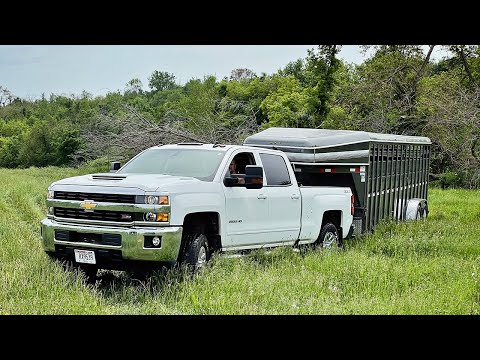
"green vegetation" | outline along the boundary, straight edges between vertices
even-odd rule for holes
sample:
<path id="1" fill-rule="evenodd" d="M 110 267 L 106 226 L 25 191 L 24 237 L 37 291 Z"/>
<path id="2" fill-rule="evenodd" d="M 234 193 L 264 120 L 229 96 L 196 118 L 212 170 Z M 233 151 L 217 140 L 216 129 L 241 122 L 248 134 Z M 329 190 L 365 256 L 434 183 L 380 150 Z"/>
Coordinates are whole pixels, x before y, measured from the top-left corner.
<path id="1" fill-rule="evenodd" d="M 374 234 L 348 241 L 342 251 L 303 250 L 295 253 L 291 248 L 279 248 L 270 252 L 257 251 L 240 258 L 214 257 L 203 273 L 193 279 L 185 278 L 180 271 L 159 272 L 141 281 L 121 272 L 101 271 L 96 285 L 87 285 L 82 274 L 64 270 L 60 264 L 50 261 L 41 248 L 39 233 L 39 221 L 46 215 L 45 200 L 47 186 L 53 181 L 69 176 L 106 170 L 105 165 L 99 162 L 77 169 L 52 167 L 8 170 L 0 168 L 0 176 L 4 185 L 0 197 L 0 314 L 480 314 L 480 294 L 479 273 L 480 243 L 478 237 L 478 223 L 480 219 L 480 190 L 452 190 L 431 189 L 429 196 L 430 216 L 426 221 L 399 224 L 385 223 L 379 226 Z"/>
<path id="2" fill-rule="evenodd" d="M 148 77 L 148 91 L 138 78 L 130 80 L 122 91 L 111 92 L 104 96 L 94 97 L 86 92 L 79 95 L 65 96 L 52 95 L 31 101 L 18 98 L 0 85 L 0 167 L 15 168 L 76 165 L 101 157 L 110 160 L 126 160 L 143 149 L 161 143 L 189 141 L 240 143 L 250 134 L 268 127 L 303 127 L 358 130 L 430 137 L 432 141 L 431 178 L 440 181 L 444 188 L 455 187 L 478 188 L 480 184 L 480 141 L 479 110 L 480 88 L 480 51 L 478 46 L 441 46 L 450 51 L 444 60 L 432 61 L 431 56 L 434 46 L 425 51 L 419 45 L 395 45 L 367 46 L 372 54 L 361 64 L 353 66 L 337 58 L 341 47 L 337 45 L 322 45 L 308 51 L 305 57 L 292 62 L 273 74 L 256 74 L 248 69 L 233 69 L 230 78 L 217 79 L 213 76 L 191 80 L 180 86 L 173 74 L 156 70 Z"/>

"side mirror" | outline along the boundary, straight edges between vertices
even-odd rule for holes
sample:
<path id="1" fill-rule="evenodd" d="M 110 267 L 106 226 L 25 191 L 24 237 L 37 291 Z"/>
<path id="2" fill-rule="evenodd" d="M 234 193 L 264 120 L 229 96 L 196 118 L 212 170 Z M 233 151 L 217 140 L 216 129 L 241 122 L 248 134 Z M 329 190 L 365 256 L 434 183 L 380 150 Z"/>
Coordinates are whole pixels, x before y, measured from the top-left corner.
<path id="1" fill-rule="evenodd" d="M 113 161 L 115 162 L 111 162 L 111 167 L 110 172 L 115 172 L 120 169 L 121 165 L 121 163 L 117 161 Z"/>
<path id="2" fill-rule="evenodd" d="M 245 169 L 245 187 L 248 189 L 261 189 L 263 186 L 263 169 L 261 166 L 247 165 Z"/>
<path id="3" fill-rule="evenodd" d="M 230 177 L 225 177 L 224 180 L 224 185 L 227 187 L 232 187 L 238 184 L 238 178 Z"/>

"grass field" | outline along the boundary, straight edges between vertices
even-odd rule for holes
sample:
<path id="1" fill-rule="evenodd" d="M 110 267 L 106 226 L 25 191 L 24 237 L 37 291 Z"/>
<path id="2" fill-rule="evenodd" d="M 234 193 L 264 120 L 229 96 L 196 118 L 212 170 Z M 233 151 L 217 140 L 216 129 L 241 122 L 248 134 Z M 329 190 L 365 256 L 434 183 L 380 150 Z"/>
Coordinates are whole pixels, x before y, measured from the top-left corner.
<path id="1" fill-rule="evenodd" d="M 398 224 L 390 223 L 379 225 L 374 234 L 348 241 L 341 252 L 315 250 L 294 253 L 290 248 L 277 249 L 271 252 L 257 251 L 240 258 L 214 257 L 203 273 L 193 279 L 186 278 L 178 271 L 157 273 L 142 282 L 122 272 L 101 271 L 96 285 L 86 284 L 82 274 L 64 270 L 62 266 L 49 260 L 41 248 L 38 222 L 45 217 L 45 199 L 47 186 L 54 180 L 87 172 L 92 169 L 31 168 L 23 170 L 0 169 L 2 183 L 0 195 L 0 314 L 480 314 L 480 191 L 430 189 L 429 198 L 430 215 L 426 221 Z"/>

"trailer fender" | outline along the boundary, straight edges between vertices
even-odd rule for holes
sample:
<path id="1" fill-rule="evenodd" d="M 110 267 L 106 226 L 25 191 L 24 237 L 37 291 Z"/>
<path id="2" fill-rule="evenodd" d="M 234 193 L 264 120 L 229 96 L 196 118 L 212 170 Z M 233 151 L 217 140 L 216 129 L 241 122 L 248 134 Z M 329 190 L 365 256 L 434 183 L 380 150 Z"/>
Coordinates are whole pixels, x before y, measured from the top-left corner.
<path id="1" fill-rule="evenodd" d="M 409 199 L 403 210 L 402 216 L 404 220 L 414 220 L 427 217 L 428 213 L 428 207 L 427 200 L 416 198 Z"/>

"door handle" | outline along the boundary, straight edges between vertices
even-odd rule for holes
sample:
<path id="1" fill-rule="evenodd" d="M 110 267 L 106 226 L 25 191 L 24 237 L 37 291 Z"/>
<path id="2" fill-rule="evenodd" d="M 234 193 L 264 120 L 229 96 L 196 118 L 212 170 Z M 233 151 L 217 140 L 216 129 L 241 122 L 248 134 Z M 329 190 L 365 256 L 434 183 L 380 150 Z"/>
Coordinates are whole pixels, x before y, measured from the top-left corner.
<path id="1" fill-rule="evenodd" d="M 292 199 L 296 200 L 300 198 L 300 196 L 296 194 L 292 194 L 291 199 Z"/>
<path id="2" fill-rule="evenodd" d="M 256 197 L 259 199 L 267 199 L 267 196 L 263 194 L 260 194 Z"/>

